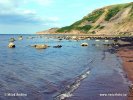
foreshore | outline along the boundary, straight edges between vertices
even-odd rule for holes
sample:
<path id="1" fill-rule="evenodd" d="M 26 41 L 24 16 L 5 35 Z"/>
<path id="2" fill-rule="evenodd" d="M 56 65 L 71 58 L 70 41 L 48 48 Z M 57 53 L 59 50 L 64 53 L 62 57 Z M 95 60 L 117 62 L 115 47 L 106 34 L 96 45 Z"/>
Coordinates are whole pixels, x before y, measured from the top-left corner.
<path id="1" fill-rule="evenodd" d="M 133 82 L 133 45 L 132 47 L 128 46 L 130 47 L 123 47 L 119 49 L 118 54 L 122 59 L 123 63 L 124 69 L 127 73 L 128 74 L 128 78 Z"/>
<path id="2" fill-rule="evenodd" d="M 127 77 L 132 83 L 133 85 L 133 46 L 125 46 L 127 47 L 123 47 L 119 48 L 117 54 L 118 52 L 118 56 L 122 59 L 123 70 L 126 72 L 127 76 Z M 129 87 L 129 91 L 128 100 L 133 100 L 133 91 L 132 87 L 133 86 Z"/>

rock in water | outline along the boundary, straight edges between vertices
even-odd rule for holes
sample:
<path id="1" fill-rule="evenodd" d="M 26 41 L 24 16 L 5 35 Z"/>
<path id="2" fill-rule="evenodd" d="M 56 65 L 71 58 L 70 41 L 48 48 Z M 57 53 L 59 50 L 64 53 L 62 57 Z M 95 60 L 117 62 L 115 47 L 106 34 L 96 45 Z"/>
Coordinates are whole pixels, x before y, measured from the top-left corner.
<path id="1" fill-rule="evenodd" d="M 105 42 L 109 42 L 109 40 L 105 40 Z"/>
<path id="2" fill-rule="evenodd" d="M 88 40 L 91 40 L 89 37 Z"/>
<path id="3" fill-rule="evenodd" d="M 61 45 L 56 45 L 58 46 L 53 46 L 53 48 L 61 48 L 63 46 Z"/>
<path id="4" fill-rule="evenodd" d="M 98 40 L 94 40 L 98 42 L 99 41 L 101 40 L 96 39 Z"/>
<path id="5" fill-rule="evenodd" d="M 82 43 L 81 46 L 88 46 L 88 43 Z"/>
<path id="6" fill-rule="evenodd" d="M 49 47 L 48 45 L 42 44 L 37 44 L 32 47 L 34 47 L 38 49 L 45 49 Z"/>
<path id="7" fill-rule="evenodd" d="M 15 48 L 15 44 L 12 42 L 11 41 L 8 45 L 9 48 Z"/>
<path id="8" fill-rule="evenodd" d="M 23 38 L 24 37 L 20 36 L 19 35 L 18 40 L 23 40 Z"/>
<path id="9" fill-rule="evenodd" d="M 14 42 L 16 40 L 14 38 L 10 38 L 9 41 L 10 42 Z"/>

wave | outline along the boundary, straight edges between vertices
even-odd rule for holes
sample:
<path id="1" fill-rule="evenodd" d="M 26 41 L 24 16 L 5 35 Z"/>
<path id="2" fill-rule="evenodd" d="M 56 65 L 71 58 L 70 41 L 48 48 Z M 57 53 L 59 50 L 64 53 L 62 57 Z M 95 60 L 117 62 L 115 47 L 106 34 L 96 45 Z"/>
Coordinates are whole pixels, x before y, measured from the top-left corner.
<path id="1" fill-rule="evenodd" d="M 64 100 L 65 99 L 73 96 L 73 92 L 80 86 L 82 80 L 83 80 L 88 77 L 90 73 L 92 68 L 93 68 L 91 65 L 90 67 L 86 69 L 86 71 L 82 73 L 82 74 L 75 78 L 75 81 L 71 84 L 66 86 L 65 90 L 61 92 L 60 93 L 59 95 L 55 96 L 55 98 L 53 99 L 58 100 Z M 88 62 L 87 66 L 93 63 L 95 59 L 93 58 L 91 60 L 90 58 L 89 64 Z"/>
<path id="2" fill-rule="evenodd" d="M 65 91 L 64 91 L 60 94 L 55 97 L 55 100 L 63 100 L 72 96 L 74 95 L 72 94 L 80 85 L 82 80 L 89 76 L 90 72 L 90 69 L 88 70 L 79 76 L 77 78 L 74 82 L 74 83 L 71 84 L 66 87 Z"/>

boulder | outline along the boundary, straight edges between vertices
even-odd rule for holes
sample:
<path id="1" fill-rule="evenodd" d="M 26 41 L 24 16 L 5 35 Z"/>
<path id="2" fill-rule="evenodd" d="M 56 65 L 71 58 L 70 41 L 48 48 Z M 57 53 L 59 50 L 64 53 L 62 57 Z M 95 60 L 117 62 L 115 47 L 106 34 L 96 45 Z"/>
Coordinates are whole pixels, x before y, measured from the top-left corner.
<path id="1" fill-rule="evenodd" d="M 95 41 L 97 41 L 97 42 L 101 40 L 96 39 Z"/>
<path id="2" fill-rule="evenodd" d="M 31 46 L 34 47 L 37 49 L 45 49 L 49 47 L 48 45 L 42 44 L 38 44 Z"/>
<path id="3" fill-rule="evenodd" d="M 15 44 L 12 42 L 11 41 L 8 45 L 9 48 L 15 48 Z"/>
<path id="4" fill-rule="evenodd" d="M 23 40 L 23 38 L 24 37 L 20 36 L 19 35 L 18 40 Z"/>
<path id="5" fill-rule="evenodd" d="M 14 38 L 10 38 L 9 41 L 10 42 L 14 42 L 16 40 Z"/>
<path id="6" fill-rule="evenodd" d="M 109 42 L 109 40 L 105 40 L 105 42 Z"/>
<path id="7" fill-rule="evenodd" d="M 89 37 L 88 40 L 91 40 Z"/>
<path id="8" fill-rule="evenodd" d="M 81 46 L 88 46 L 88 43 L 82 43 Z"/>

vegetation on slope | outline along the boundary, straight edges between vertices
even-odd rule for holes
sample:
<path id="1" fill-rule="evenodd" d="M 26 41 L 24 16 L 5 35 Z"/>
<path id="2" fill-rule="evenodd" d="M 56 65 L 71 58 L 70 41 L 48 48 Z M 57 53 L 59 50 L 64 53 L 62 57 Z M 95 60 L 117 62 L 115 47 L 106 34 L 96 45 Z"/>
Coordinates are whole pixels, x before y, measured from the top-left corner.
<path id="1" fill-rule="evenodd" d="M 131 2 L 130 4 L 121 4 L 117 5 L 109 6 L 109 8 L 108 12 L 105 17 L 105 20 L 108 21 L 113 17 L 120 11 L 123 9 L 128 7 L 131 6 Z"/>
<path id="2" fill-rule="evenodd" d="M 57 30 L 56 32 L 63 33 L 70 32 L 74 30 L 75 30 L 85 33 L 89 33 L 89 30 L 94 31 L 96 30 L 94 29 L 100 29 L 100 30 L 104 28 L 106 26 L 100 25 L 100 23 L 98 24 L 99 25 L 95 24 L 100 17 L 102 18 L 103 17 L 103 21 L 110 21 L 111 17 L 112 18 L 121 11 L 124 11 L 124 8 L 126 8 L 130 6 L 132 6 L 132 8 L 130 16 L 132 16 L 133 19 L 133 3 L 128 3 L 126 4 L 121 4 L 108 6 L 100 9 L 98 9 L 89 14 L 82 19 L 76 22 L 69 26 L 63 27 Z M 103 16 L 101 15 L 104 15 L 104 18 Z M 101 18 L 100 20 L 102 20 Z M 95 26 L 96 25 L 98 26 Z"/>
<path id="3" fill-rule="evenodd" d="M 104 13 L 104 10 L 102 9 L 99 10 L 95 10 L 97 11 L 92 12 L 92 14 L 91 14 L 86 18 L 88 21 L 92 21 L 94 24 L 100 16 Z"/>
<path id="4" fill-rule="evenodd" d="M 120 11 L 121 10 L 117 7 L 110 9 L 109 10 L 106 16 L 105 15 L 105 20 L 108 21 Z"/>
<path id="5" fill-rule="evenodd" d="M 103 29 L 105 26 L 98 25 L 93 29 Z"/>
<path id="6" fill-rule="evenodd" d="M 101 10 L 97 10 L 93 12 L 87 16 L 85 17 L 81 20 L 80 20 L 69 26 L 63 27 L 56 31 L 59 32 L 70 32 L 72 29 L 77 30 L 81 30 L 82 32 L 86 32 L 90 30 L 92 27 L 91 25 L 85 25 L 81 27 L 79 25 L 83 22 L 87 21 L 90 22 L 95 23 L 98 19 L 104 12 L 103 9 L 99 9 Z"/>
<path id="7" fill-rule="evenodd" d="M 86 33 L 87 32 L 93 27 L 90 25 L 86 25 L 82 27 L 77 27 L 77 30 L 79 30 Z"/>
<path id="8" fill-rule="evenodd" d="M 62 32 L 70 32 L 72 30 L 79 30 L 83 32 L 85 32 L 89 31 L 92 27 L 91 25 L 87 25 L 80 27 L 76 27 L 72 25 L 71 26 L 67 26 L 59 29 L 56 31 L 61 33 Z"/>

